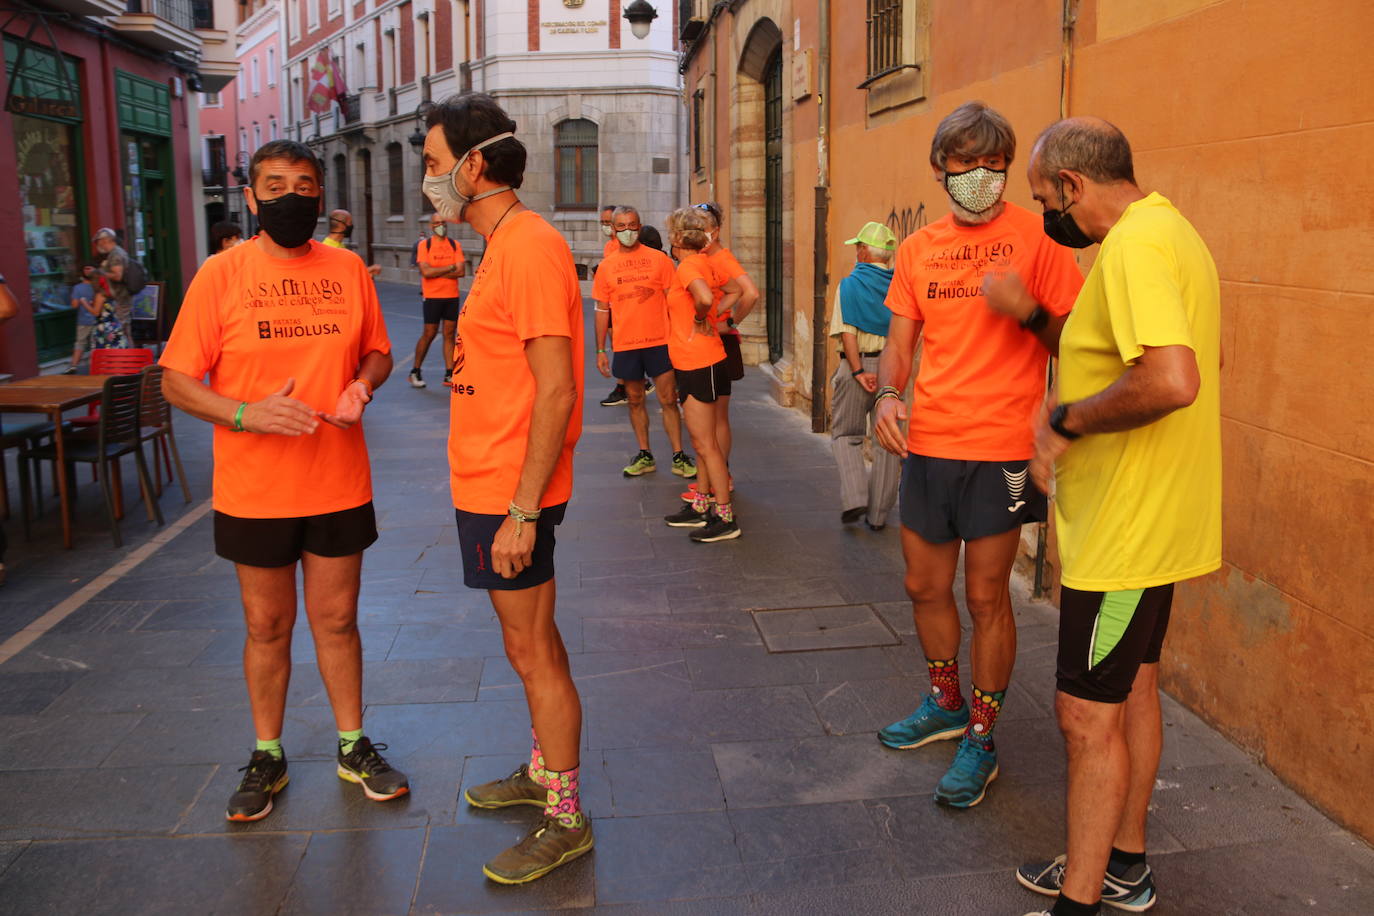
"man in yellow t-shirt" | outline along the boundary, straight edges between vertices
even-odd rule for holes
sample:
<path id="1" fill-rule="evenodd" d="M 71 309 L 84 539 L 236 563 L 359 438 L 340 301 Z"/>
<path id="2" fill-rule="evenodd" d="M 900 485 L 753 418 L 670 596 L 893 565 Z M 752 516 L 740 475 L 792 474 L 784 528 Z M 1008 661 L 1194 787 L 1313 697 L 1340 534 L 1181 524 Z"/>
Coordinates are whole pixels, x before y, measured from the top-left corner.
<path id="1" fill-rule="evenodd" d="M 1156 902 L 1154 879 L 1145 859 L 1146 818 L 1162 745 L 1157 665 L 1169 618 L 1174 582 L 1215 571 L 1221 562 L 1220 335 L 1219 281 L 1210 252 L 1189 222 L 1162 195 L 1142 192 L 1135 182 L 1129 142 L 1115 126 L 1095 118 L 1072 118 L 1051 124 L 1037 141 L 1028 170 L 1033 197 L 1044 206 L 1045 232 L 1056 242 L 1076 249 L 1100 242 L 1101 250 L 1059 335 L 1059 387 L 1038 427 L 1031 477 L 1046 492 L 1054 475 L 1062 583 L 1056 709 L 1068 752 L 1068 850 L 1065 857 L 1020 867 L 1015 877 L 1030 890 L 1057 897 L 1052 914 L 1097 914 L 1101 903 L 1141 912 Z M 1012 315 L 1025 306 L 1009 289 L 991 297 Z"/>
<path id="2" fill-rule="evenodd" d="M 343 209 L 335 209 L 329 213 L 329 232 L 322 241 L 324 245 L 335 248 L 348 249 L 348 239 L 352 236 L 353 222 L 350 212 Z M 375 278 L 380 274 L 381 265 L 374 264 L 366 266 L 368 273 Z"/>

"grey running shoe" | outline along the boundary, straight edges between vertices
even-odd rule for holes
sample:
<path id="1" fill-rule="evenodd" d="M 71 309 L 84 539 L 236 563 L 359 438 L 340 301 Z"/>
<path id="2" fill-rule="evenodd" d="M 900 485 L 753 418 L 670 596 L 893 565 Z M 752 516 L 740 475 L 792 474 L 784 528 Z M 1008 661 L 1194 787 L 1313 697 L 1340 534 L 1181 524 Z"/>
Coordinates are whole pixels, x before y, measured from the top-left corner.
<path id="1" fill-rule="evenodd" d="M 1109 872 L 1105 875 L 1101 895 L 1102 902 L 1116 909 L 1131 912 L 1145 912 L 1154 906 L 1157 899 L 1151 870 L 1146 862 L 1131 866 L 1121 877 Z M 1049 896 L 1058 896 L 1062 885 L 1067 856 L 1062 854 L 1051 861 L 1026 864 L 1017 869 L 1015 873 L 1017 881 L 1029 890 Z"/>
<path id="2" fill-rule="evenodd" d="M 709 508 L 706 512 L 697 512 L 689 502 L 677 512 L 664 518 L 665 523 L 670 527 L 703 528 L 707 526 L 710 516 Z"/>
<path id="3" fill-rule="evenodd" d="M 266 817 L 273 810 L 273 796 L 286 787 L 289 781 L 286 758 L 277 758 L 266 751 L 256 750 L 251 754 L 249 765 L 239 770 L 246 773 L 229 802 L 226 811 L 226 820 L 244 822 L 256 821 Z"/>
<path id="4" fill-rule="evenodd" d="M 517 844 L 499 854 L 483 867 L 483 872 L 489 879 L 502 884 L 521 884 L 532 881 L 591 850 L 594 844 L 591 821 L 587 819 L 579 830 L 562 826 L 553 818 L 545 817 Z"/>
<path id="5" fill-rule="evenodd" d="M 741 534 L 741 529 L 735 520 L 726 521 L 722 519 L 716 513 L 711 512 L 707 524 L 698 530 L 692 532 L 689 536 L 692 541 L 698 543 L 711 543 L 738 538 Z"/>
<path id="6" fill-rule="evenodd" d="M 410 386 L 417 389 L 425 388 L 426 384 L 422 377 L 421 369 L 415 368 L 410 371 L 408 378 Z"/>
<path id="7" fill-rule="evenodd" d="M 361 785 L 367 798 L 376 801 L 390 800 L 408 793 L 408 781 L 405 775 L 388 764 L 378 751 L 388 749 L 386 744 L 374 744 L 364 735 L 355 742 L 352 750 L 346 755 L 342 753 L 342 742 L 337 759 L 337 774 L 341 779 Z"/>
<path id="8" fill-rule="evenodd" d="M 509 776 L 466 789 L 464 793 L 465 800 L 472 806 L 487 809 L 494 809 L 517 805 L 527 805 L 544 806 L 547 802 L 547 790 L 536 782 L 529 774 L 528 764 L 523 764 Z"/>

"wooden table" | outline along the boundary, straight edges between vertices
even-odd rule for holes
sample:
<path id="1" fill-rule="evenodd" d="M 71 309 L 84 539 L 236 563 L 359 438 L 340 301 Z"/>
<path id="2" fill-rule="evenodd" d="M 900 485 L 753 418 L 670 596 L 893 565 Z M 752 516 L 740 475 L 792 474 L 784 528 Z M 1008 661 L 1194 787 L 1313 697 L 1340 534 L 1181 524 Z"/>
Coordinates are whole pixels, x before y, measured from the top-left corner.
<path id="1" fill-rule="evenodd" d="M 99 401 L 107 376 L 56 375 L 35 377 L 16 382 L 0 384 L 0 413 L 24 413 L 45 414 L 54 427 L 53 435 L 55 448 L 64 545 L 69 549 L 73 546 L 68 479 L 65 464 L 65 450 L 62 425 L 62 416 L 64 412 Z"/>

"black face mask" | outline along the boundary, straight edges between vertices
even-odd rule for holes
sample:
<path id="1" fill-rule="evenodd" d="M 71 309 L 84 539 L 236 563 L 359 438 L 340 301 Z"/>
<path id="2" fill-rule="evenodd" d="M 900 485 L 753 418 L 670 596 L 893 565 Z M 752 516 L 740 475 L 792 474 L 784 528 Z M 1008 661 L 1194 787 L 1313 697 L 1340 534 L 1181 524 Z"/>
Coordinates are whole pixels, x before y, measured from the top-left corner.
<path id="1" fill-rule="evenodd" d="M 1071 203 L 1059 209 L 1046 209 L 1043 214 L 1044 232 L 1051 240 L 1063 246 L 1076 249 L 1086 248 L 1096 241 L 1085 234 L 1068 211 L 1074 205 Z M 1061 204 L 1063 203 L 1062 186 L 1060 190 Z"/>
<path id="2" fill-rule="evenodd" d="M 351 237 L 353 230 L 353 226 L 350 224 L 337 231 L 337 233 L 346 239 Z"/>
<path id="3" fill-rule="evenodd" d="M 320 197 L 308 197 L 295 193 L 289 193 L 279 197 L 267 200 L 258 199 L 258 219 L 262 228 L 274 242 L 284 248 L 293 249 L 305 245 L 312 237 L 319 214 Z"/>

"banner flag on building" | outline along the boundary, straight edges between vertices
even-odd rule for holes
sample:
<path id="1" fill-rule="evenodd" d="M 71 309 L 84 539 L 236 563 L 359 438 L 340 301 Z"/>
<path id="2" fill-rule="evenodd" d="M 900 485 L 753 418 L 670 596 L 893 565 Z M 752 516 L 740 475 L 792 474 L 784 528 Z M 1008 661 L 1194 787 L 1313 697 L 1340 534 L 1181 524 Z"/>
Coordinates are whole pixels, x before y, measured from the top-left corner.
<path id="1" fill-rule="evenodd" d="M 312 84 L 305 102 L 306 108 L 311 111 L 325 113 L 329 111 L 331 100 L 338 100 L 342 104 L 343 97 L 347 95 L 347 89 L 327 47 L 322 48 L 318 57 L 312 66 L 309 74 Z"/>

